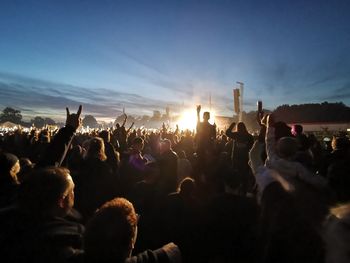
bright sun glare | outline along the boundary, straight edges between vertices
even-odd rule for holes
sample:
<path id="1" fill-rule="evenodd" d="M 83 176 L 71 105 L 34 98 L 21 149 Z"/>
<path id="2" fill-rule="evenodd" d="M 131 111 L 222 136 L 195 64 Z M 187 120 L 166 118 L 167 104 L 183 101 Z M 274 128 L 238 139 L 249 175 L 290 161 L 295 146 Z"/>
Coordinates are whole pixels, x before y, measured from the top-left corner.
<path id="1" fill-rule="evenodd" d="M 196 128 L 197 120 L 196 112 L 194 111 L 186 111 L 184 112 L 183 112 L 181 117 L 178 123 L 180 129 L 183 130 L 190 129 L 188 130 L 193 130 Z"/>
<path id="2" fill-rule="evenodd" d="M 178 122 L 179 128 L 182 130 L 187 130 L 185 129 L 192 130 L 196 129 L 197 121 L 197 117 L 196 112 L 192 110 L 193 111 L 187 111 L 183 112 L 179 121 Z M 214 118 L 215 116 L 213 112 L 211 112 L 211 117 L 209 121 L 212 125 L 214 122 Z M 201 115 L 201 121 L 203 121 L 202 116 L 203 112 L 207 110 L 202 110 Z"/>

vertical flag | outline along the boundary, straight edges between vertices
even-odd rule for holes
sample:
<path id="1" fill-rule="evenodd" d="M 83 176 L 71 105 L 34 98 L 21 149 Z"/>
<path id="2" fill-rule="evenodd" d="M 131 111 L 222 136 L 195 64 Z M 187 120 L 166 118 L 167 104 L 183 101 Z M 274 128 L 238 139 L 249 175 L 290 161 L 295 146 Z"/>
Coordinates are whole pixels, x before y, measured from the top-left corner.
<path id="1" fill-rule="evenodd" d="M 240 91 L 237 87 L 236 89 L 233 89 L 234 103 L 234 110 L 236 114 L 239 114 L 240 112 L 240 98 L 239 100 L 240 95 Z"/>

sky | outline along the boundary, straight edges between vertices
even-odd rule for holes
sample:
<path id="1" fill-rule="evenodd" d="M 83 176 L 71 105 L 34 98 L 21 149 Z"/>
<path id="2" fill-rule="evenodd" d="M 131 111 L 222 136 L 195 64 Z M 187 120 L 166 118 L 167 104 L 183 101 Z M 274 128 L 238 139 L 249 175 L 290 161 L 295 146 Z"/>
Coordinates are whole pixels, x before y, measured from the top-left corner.
<path id="1" fill-rule="evenodd" d="M 271 109 L 283 104 L 319 103 L 324 101 L 350 103 L 350 1 L 297 1 L 273 1 L 185 0 L 139 1 L 133 0 L 115 1 L 61 1 L 1 0 L 0 5 L 0 110 L 8 105 L 20 110 L 26 119 L 36 115 L 64 119 L 66 106 L 77 109 L 79 104 L 83 104 L 85 114 L 92 114 L 100 120 L 117 117 L 125 106 L 126 113 L 138 115 L 151 114 L 153 110 L 165 111 L 167 105 L 174 114 L 186 108 L 195 110 L 195 105 L 200 104 L 207 108 L 211 95 L 212 106 L 217 115 L 233 116 L 233 102 L 232 89 L 237 87 L 236 81 L 244 82 L 243 107 L 246 111 L 255 110 L 257 100 L 263 100 L 264 108 Z"/>

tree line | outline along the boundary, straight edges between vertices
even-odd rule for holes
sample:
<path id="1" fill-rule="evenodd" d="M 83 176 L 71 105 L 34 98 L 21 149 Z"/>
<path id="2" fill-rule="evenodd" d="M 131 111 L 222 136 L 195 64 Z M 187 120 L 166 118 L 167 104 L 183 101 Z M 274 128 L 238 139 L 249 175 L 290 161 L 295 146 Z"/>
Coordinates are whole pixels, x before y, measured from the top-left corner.
<path id="1" fill-rule="evenodd" d="M 350 122 L 350 107 L 341 102 L 332 103 L 324 102 L 322 103 L 313 103 L 294 105 L 285 104 L 277 107 L 273 112 L 275 116 L 276 120 L 282 120 L 288 123 L 327 122 Z M 0 123 L 9 122 L 26 126 L 34 125 L 36 127 L 40 128 L 46 125 L 60 125 L 60 123 L 56 123 L 52 118 L 46 117 L 36 116 L 28 122 L 23 121 L 21 111 L 7 106 L 0 115 Z M 151 117 L 146 115 L 138 117 L 129 116 L 128 122 L 136 122 L 145 123 L 151 121 L 165 121 L 170 116 L 165 114 L 163 116 L 157 112 Z M 253 130 L 258 129 L 256 121 L 256 111 L 252 111 L 250 112 L 243 112 L 242 119 L 246 124 L 249 127 Z M 86 115 L 83 119 L 83 125 L 93 128 L 99 127 L 99 124 L 94 116 L 90 115 Z M 115 122 L 122 122 L 124 118 L 123 114 L 116 118 Z"/>

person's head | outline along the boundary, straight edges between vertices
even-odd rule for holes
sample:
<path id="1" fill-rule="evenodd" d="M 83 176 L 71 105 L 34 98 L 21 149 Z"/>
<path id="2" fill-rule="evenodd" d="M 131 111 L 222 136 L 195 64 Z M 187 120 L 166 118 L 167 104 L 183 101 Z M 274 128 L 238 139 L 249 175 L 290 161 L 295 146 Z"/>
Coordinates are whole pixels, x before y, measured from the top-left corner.
<path id="1" fill-rule="evenodd" d="M 40 138 L 40 142 L 46 144 L 50 143 L 50 139 L 49 135 L 41 134 Z"/>
<path id="2" fill-rule="evenodd" d="M 324 237 L 326 245 L 326 262 L 331 262 L 344 263 L 350 261 L 350 251 L 349 247 L 350 237 L 350 203 L 341 206 L 333 209 L 331 209 L 331 214 L 325 224 L 325 232 Z"/>
<path id="3" fill-rule="evenodd" d="M 340 137 L 334 136 L 332 139 L 332 143 L 331 143 L 333 151 L 334 150 L 346 150 L 349 146 L 350 145 L 349 141 L 350 140 L 345 137 Z"/>
<path id="4" fill-rule="evenodd" d="M 130 256 L 136 240 L 137 232 L 137 224 L 138 218 L 132 203 L 123 198 L 116 198 L 107 202 L 99 209 L 97 211 L 87 224 L 84 239 L 84 246 L 87 262 L 123 262 Z"/>
<path id="5" fill-rule="evenodd" d="M 99 134 L 99 135 L 104 141 L 105 142 L 110 142 L 110 132 L 107 130 L 102 130 Z"/>
<path id="6" fill-rule="evenodd" d="M 180 182 L 178 192 L 179 190 L 179 193 L 185 196 L 189 196 L 193 195 L 193 194 L 195 190 L 195 180 L 189 177 L 186 177 Z"/>
<path id="7" fill-rule="evenodd" d="M 237 125 L 237 132 L 240 133 L 246 133 L 248 132 L 244 123 L 243 122 L 239 122 Z"/>
<path id="8" fill-rule="evenodd" d="M 0 180 L 2 181 L 13 182 L 17 182 L 17 174 L 19 173 L 20 169 L 20 164 L 18 159 L 15 155 L 8 153 L 1 153 L 0 156 Z"/>
<path id="9" fill-rule="evenodd" d="M 161 141 L 160 146 L 160 153 L 164 153 L 170 151 L 171 149 L 171 141 L 169 139 L 165 139 Z"/>
<path id="10" fill-rule="evenodd" d="M 203 120 L 207 122 L 210 118 L 210 112 L 204 112 L 203 115 Z"/>
<path id="11" fill-rule="evenodd" d="M 224 133 L 221 137 L 221 141 L 225 143 L 228 141 L 228 138 Z"/>
<path id="12" fill-rule="evenodd" d="M 70 209 L 74 206 L 74 183 L 68 169 L 61 167 L 49 167 L 33 171 L 33 173 L 27 176 L 20 186 L 19 197 L 19 205 L 23 210 L 36 215 L 46 215 L 63 216 L 67 214 Z"/>
<path id="13" fill-rule="evenodd" d="M 102 161 L 106 160 L 107 158 L 105 152 L 104 140 L 98 137 L 95 137 L 91 139 L 90 138 L 87 149 L 86 158 L 96 158 Z"/>
<path id="14" fill-rule="evenodd" d="M 80 165 L 84 155 L 84 148 L 79 145 L 75 145 L 69 152 L 68 156 L 67 157 L 67 164 L 69 169 L 74 169 L 79 168 Z"/>
<path id="15" fill-rule="evenodd" d="M 301 135 L 303 131 L 303 127 L 301 125 L 295 124 L 294 126 L 293 124 L 291 131 L 294 136 Z"/>
<path id="16" fill-rule="evenodd" d="M 178 153 L 179 159 L 187 159 L 186 152 L 182 150 L 183 151 L 179 151 Z"/>
<path id="17" fill-rule="evenodd" d="M 133 139 L 132 143 L 132 147 L 133 149 L 138 151 L 142 151 L 144 146 L 144 141 L 141 137 L 137 137 Z"/>
<path id="18" fill-rule="evenodd" d="M 277 153 L 279 156 L 280 157 L 284 159 L 290 159 L 294 158 L 297 152 L 298 148 L 298 143 L 296 139 L 291 137 L 283 137 L 279 139 L 276 146 Z"/>
<path id="19" fill-rule="evenodd" d="M 279 121 L 274 124 L 275 132 L 275 139 L 277 142 L 280 138 L 285 137 L 290 137 L 292 136 L 291 129 L 288 125 L 284 122 Z"/>
<path id="20" fill-rule="evenodd" d="M 34 168 L 35 164 L 32 163 L 29 158 L 28 158 L 23 157 L 19 159 L 20 167 L 20 172 L 17 174 L 18 180 L 21 183 L 26 175 L 31 172 Z"/>

